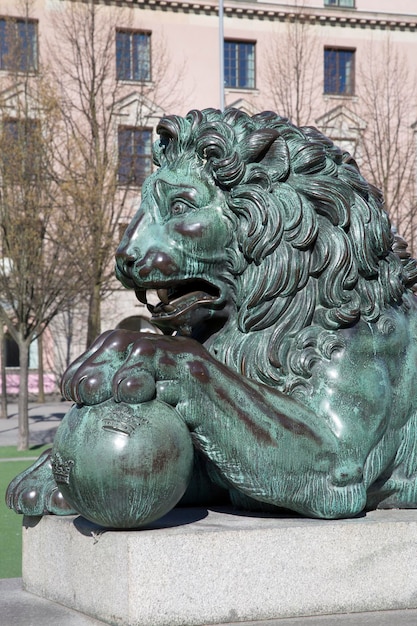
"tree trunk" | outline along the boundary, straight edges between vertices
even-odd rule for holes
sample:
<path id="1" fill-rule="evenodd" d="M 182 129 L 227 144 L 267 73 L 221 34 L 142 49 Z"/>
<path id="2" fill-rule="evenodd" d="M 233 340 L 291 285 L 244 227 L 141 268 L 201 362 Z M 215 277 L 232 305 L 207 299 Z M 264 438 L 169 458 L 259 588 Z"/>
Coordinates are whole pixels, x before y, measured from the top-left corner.
<path id="1" fill-rule="evenodd" d="M 17 450 L 27 450 L 29 447 L 29 423 L 28 400 L 28 387 L 29 365 L 29 341 L 23 341 L 19 343 L 20 371 L 19 391 L 18 402 L 18 437 Z"/>
<path id="2" fill-rule="evenodd" d="M 72 345 L 74 330 L 73 310 L 69 309 L 64 313 L 64 317 L 68 318 L 67 319 L 66 330 L 66 353 L 65 360 L 66 368 L 68 368 L 71 362 Z"/>
<path id="3" fill-rule="evenodd" d="M 90 294 L 88 316 L 87 343 L 87 348 L 91 345 L 94 340 L 98 337 L 101 331 L 101 302 L 100 285 L 95 283 L 92 293 Z"/>
<path id="4" fill-rule="evenodd" d="M 44 380 L 43 354 L 43 335 L 39 335 L 37 340 L 38 356 L 38 403 L 45 403 Z"/>
<path id="5" fill-rule="evenodd" d="M 7 419 L 8 415 L 7 398 L 7 389 L 6 366 L 6 359 L 5 338 L 3 325 L 0 321 L 0 347 L 1 353 L 0 358 L 1 380 L 1 401 L 0 418 Z"/>

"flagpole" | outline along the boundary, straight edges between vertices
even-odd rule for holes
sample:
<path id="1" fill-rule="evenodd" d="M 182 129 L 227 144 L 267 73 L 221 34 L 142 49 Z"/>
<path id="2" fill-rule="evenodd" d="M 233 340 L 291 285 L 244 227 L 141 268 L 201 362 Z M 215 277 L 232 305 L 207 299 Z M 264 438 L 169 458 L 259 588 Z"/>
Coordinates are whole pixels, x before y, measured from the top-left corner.
<path id="1" fill-rule="evenodd" d="M 219 65 L 220 99 L 220 108 L 223 112 L 225 104 L 224 81 L 224 26 L 223 22 L 224 14 L 224 7 L 223 0 L 219 0 Z"/>

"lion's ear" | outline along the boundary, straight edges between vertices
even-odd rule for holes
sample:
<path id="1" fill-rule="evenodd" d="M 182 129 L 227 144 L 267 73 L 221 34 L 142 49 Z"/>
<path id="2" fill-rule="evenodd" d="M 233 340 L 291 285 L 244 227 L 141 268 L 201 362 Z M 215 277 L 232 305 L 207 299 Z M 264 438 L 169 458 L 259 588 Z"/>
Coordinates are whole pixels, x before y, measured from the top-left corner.
<path id="1" fill-rule="evenodd" d="M 289 171 L 290 162 L 288 150 L 285 140 L 279 134 L 277 130 L 273 129 L 260 129 L 250 134 L 240 145 L 240 151 L 243 158 L 247 163 L 251 163 L 255 162 L 260 163 L 268 168 L 276 180 L 281 180 L 287 176 Z"/>

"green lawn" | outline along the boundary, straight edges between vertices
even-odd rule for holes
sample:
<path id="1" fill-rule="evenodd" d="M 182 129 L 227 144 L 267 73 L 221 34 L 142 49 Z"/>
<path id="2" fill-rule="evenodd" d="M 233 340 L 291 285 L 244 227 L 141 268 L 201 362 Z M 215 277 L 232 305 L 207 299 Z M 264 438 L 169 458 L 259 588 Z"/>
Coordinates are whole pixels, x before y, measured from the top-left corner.
<path id="1" fill-rule="evenodd" d="M 8 509 L 5 503 L 5 492 L 8 485 L 12 479 L 30 465 L 33 461 L 24 458 L 29 456 L 34 457 L 38 457 L 42 450 L 51 446 L 44 446 L 40 447 L 36 447 L 24 452 L 17 452 L 16 447 L 0 447 L 0 458 L 18 458 L 22 457 L 22 460 L 14 461 L 0 461 L 0 578 L 12 578 L 21 576 L 21 541 L 23 516 L 19 515 Z"/>

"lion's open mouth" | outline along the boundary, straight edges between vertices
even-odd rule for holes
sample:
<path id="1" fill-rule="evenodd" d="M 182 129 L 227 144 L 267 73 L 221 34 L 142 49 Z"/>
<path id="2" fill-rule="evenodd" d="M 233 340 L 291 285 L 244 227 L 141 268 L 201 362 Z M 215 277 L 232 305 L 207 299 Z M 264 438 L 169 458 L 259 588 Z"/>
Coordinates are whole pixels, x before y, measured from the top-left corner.
<path id="1" fill-rule="evenodd" d="M 152 290 L 157 294 L 159 301 L 155 306 L 149 302 L 148 294 L 151 289 L 145 290 L 135 290 L 136 296 L 142 303 L 146 304 L 152 315 L 152 320 L 156 323 L 166 321 L 176 326 L 179 319 L 186 317 L 188 313 L 203 305 L 214 308 L 221 305 L 221 292 L 220 288 L 213 284 L 202 279 L 196 280 L 187 280 L 163 287 L 154 286 Z"/>

